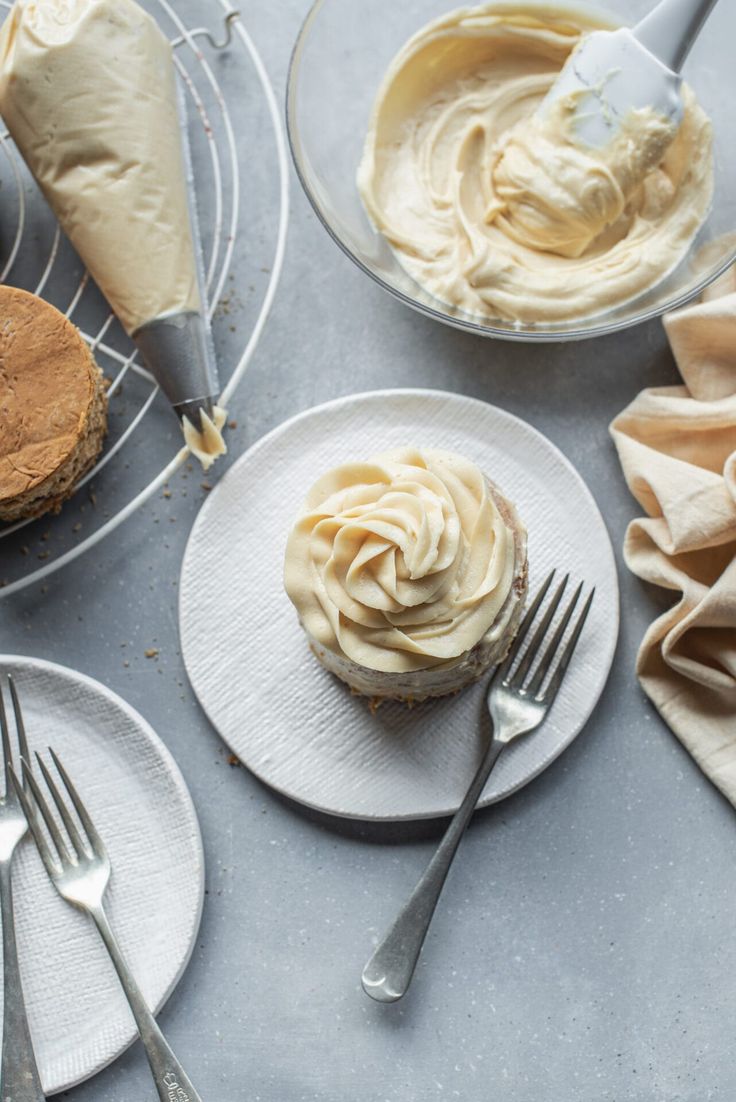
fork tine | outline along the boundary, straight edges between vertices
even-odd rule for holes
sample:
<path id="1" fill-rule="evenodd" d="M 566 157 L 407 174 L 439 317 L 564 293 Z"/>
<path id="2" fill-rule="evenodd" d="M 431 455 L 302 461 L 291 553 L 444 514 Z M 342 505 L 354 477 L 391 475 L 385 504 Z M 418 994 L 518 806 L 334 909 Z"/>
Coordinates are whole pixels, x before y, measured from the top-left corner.
<path id="1" fill-rule="evenodd" d="M 570 600 L 562 617 L 552 637 L 545 650 L 527 690 L 529 695 L 535 696 L 540 690 L 554 658 L 559 648 L 583 588 L 583 583 L 581 582 Z"/>
<path id="2" fill-rule="evenodd" d="M 96 830 L 88 812 L 70 778 L 53 749 L 49 747 L 49 753 L 71 799 L 95 855 L 100 858 L 105 858 L 107 855 L 104 843 Z"/>
<path id="3" fill-rule="evenodd" d="M 19 745 L 21 758 L 25 759 L 27 763 L 30 763 L 30 757 L 26 733 L 20 703 L 14 681 L 12 675 L 8 674 L 8 679 L 12 701 Z"/>
<path id="4" fill-rule="evenodd" d="M 62 864 L 72 864 L 72 858 L 65 841 L 26 759 L 22 759 L 23 773 L 23 780 L 29 786 L 42 817 L 57 851 L 58 856 Z"/>
<path id="5" fill-rule="evenodd" d="M 40 755 L 36 753 L 38 764 L 47 786 L 65 826 L 70 839 L 78 857 L 83 858 L 89 856 L 89 852 L 85 846 L 78 829 L 55 782 Z"/>
<path id="6" fill-rule="evenodd" d="M 525 615 L 510 649 L 504 661 L 498 669 L 497 673 L 503 681 L 512 666 L 521 645 L 551 584 L 555 574 L 554 568 L 547 577 L 540 588 Z"/>
<path id="7" fill-rule="evenodd" d="M 583 608 L 578 617 L 571 635 L 553 673 L 548 686 L 542 698 L 544 704 L 551 704 L 556 696 L 567 668 L 577 644 L 595 595 L 595 588 L 593 588 Z"/>
<path id="8" fill-rule="evenodd" d="M 9 787 L 9 770 L 12 760 L 8 724 L 3 695 L 2 687 L 0 687 L 0 729 L 2 737 L 2 743 L 5 783 L 5 794 L 7 798 Z"/>
<path id="9" fill-rule="evenodd" d="M 33 803 L 24 784 L 18 777 L 12 765 L 9 768 L 10 778 L 21 803 L 24 813 L 40 855 L 46 868 L 48 875 L 52 878 L 56 877 L 62 869 L 59 862 L 55 859 L 50 846 L 40 826 Z"/>
<path id="10" fill-rule="evenodd" d="M 519 666 L 510 683 L 511 687 L 520 689 L 522 686 L 534 659 L 547 633 L 549 626 L 558 608 L 569 579 L 569 573 L 563 579 L 556 591 L 538 626 L 532 639 L 521 659 Z"/>

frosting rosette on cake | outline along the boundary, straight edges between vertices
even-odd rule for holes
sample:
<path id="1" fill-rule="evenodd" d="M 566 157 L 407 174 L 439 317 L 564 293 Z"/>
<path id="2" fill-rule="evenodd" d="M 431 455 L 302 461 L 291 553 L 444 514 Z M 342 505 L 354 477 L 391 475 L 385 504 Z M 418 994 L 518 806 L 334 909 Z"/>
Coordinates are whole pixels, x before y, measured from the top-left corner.
<path id="1" fill-rule="evenodd" d="M 522 554 L 515 533 L 516 514 L 475 464 L 460 456 L 444 451 L 403 449 L 334 468 L 314 484 L 288 539 L 285 564 L 285 588 L 314 647 L 347 659 L 348 664 L 392 676 L 460 664 L 497 625 L 499 636 L 507 626 L 509 617 L 500 615 L 508 606 L 521 558 L 525 566 L 525 542 Z M 328 661 L 324 664 L 353 684 L 354 679 Z"/>

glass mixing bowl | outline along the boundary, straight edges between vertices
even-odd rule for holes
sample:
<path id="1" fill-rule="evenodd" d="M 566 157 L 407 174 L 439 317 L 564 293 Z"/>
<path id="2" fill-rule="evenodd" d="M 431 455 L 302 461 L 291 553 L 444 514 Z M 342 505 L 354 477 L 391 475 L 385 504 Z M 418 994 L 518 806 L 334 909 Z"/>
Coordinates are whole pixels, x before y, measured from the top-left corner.
<path id="1" fill-rule="evenodd" d="M 736 20 L 732 2 L 717 5 L 682 70 L 714 124 L 715 188 L 712 210 L 685 259 L 669 277 L 644 295 L 610 312 L 570 323 L 520 323 L 474 316 L 436 300 L 403 270 L 383 237 L 373 229 L 365 213 L 356 187 L 356 175 L 373 101 L 385 72 L 400 47 L 424 24 L 462 5 L 444 0 L 317 0 L 308 14 L 294 48 L 287 90 L 287 125 L 295 165 L 304 190 L 326 229 L 349 257 L 382 287 L 421 313 L 458 328 L 498 338 L 540 342 L 579 339 L 610 333 L 649 320 L 692 299 L 736 259 L 736 145 L 732 137 L 732 97 L 725 88 L 730 78 Z M 655 0 L 617 0 L 606 5 L 532 2 L 492 6 L 597 11 L 613 23 L 634 24 L 653 7 Z"/>

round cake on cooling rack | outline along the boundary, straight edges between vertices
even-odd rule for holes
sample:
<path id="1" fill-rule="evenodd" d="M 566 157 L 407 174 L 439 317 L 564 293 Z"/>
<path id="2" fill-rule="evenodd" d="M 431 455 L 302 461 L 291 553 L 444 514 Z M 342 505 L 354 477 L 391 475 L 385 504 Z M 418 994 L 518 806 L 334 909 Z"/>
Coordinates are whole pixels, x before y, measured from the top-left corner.
<path id="1" fill-rule="evenodd" d="M 317 659 L 355 691 L 374 700 L 397 699 L 410 703 L 459 691 L 504 659 L 519 626 L 527 589 L 526 531 L 513 505 L 473 462 L 451 452 L 426 449 L 402 449 L 332 469 L 314 484 L 288 538 L 285 562 L 285 587 Z"/>
<path id="2" fill-rule="evenodd" d="M 63 502 L 71 495 L 78 480 L 92 467 L 101 449 L 107 426 L 107 403 L 104 379 L 85 341 L 72 323 L 53 306 L 27 291 L 0 285 L 0 521 L 12 522 L 59 510 Z"/>

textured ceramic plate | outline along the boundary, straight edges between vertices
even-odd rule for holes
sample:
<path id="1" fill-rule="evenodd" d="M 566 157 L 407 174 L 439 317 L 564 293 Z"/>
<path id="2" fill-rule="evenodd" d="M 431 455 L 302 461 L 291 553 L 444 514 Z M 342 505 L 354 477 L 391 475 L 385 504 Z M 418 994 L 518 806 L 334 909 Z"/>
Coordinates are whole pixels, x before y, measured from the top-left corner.
<path id="1" fill-rule="evenodd" d="M 413 707 L 385 703 L 373 715 L 365 702 L 320 667 L 308 648 L 282 584 L 283 554 L 288 531 L 312 482 L 329 467 L 399 446 L 435 447 L 458 451 L 476 462 L 516 504 L 529 532 L 530 585 L 533 589 L 555 565 L 599 589 L 566 682 L 543 728 L 505 751 L 483 795 L 482 806 L 501 799 L 533 778 L 569 744 L 586 722 L 604 686 L 613 658 L 618 629 L 618 590 L 614 557 L 604 522 L 582 478 L 553 444 L 523 421 L 483 402 L 439 391 L 399 390 L 356 395 L 320 406 L 285 423 L 257 443 L 227 473 L 205 503 L 195 523 L 183 562 L 180 603 L 183 654 L 192 684 L 208 716 L 233 751 L 260 779 L 297 801 L 340 816 L 387 820 L 414 819 L 449 814 L 458 806 L 479 760 L 484 736 L 482 684 L 447 698 Z"/>
<path id="2" fill-rule="evenodd" d="M 27 658 L 0 655 L 0 674 L 12 672 L 18 686 L 31 750 L 53 746 L 72 776 L 107 846 L 114 870 L 107 898 L 109 913 L 124 952 L 150 1006 L 160 1009 L 189 962 L 200 922 L 204 880 L 202 842 L 194 808 L 182 777 L 168 750 L 140 715 L 101 684 L 63 667 Z M 15 907 L 21 969 L 29 1019 L 45 1094 L 55 1094 L 93 1075 L 119 1055 L 138 1035 L 109 957 L 90 921 L 60 898 L 49 881 L 31 840 L 25 839 L 17 853 L 14 867 Z"/>

